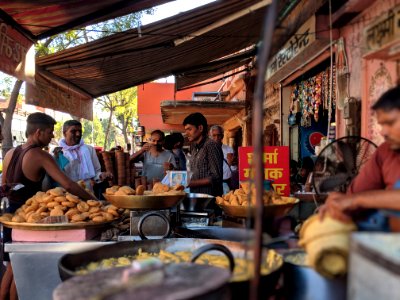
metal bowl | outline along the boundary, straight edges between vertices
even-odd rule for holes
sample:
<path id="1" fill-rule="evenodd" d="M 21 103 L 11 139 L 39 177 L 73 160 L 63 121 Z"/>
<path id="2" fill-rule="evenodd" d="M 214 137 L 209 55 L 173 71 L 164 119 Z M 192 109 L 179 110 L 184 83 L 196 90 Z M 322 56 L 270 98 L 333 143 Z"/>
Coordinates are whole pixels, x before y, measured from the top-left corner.
<path id="1" fill-rule="evenodd" d="M 204 211 L 204 210 L 211 201 L 215 199 L 213 196 L 207 194 L 197 193 L 187 193 L 185 197 L 181 203 L 181 210 L 192 212 Z"/>

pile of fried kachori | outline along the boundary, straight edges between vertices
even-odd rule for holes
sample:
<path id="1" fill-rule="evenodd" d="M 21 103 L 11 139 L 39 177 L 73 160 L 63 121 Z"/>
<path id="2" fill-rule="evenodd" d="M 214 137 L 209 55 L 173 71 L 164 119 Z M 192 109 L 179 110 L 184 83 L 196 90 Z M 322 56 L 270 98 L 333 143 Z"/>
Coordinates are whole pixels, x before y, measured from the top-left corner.
<path id="1" fill-rule="evenodd" d="M 16 210 L 15 214 L 5 214 L 0 217 L 0 221 L 9 221 L 21 223 L 38 223 L 43 219 L 50 216 L 67 216 L 70 223 L 85 222 L 93 222 L 100 223 L 114 220 L 120 216 L 118 208 L 112 205 L 108 205 L 104 206 L 101 201 L 93 200 L 82 201 L 79 197 L 66 192 L 62 187 L 56 187 L 45 192 L 47 193 L 39 191 L 32 197 L 25 202 L 26 203 Z"/>

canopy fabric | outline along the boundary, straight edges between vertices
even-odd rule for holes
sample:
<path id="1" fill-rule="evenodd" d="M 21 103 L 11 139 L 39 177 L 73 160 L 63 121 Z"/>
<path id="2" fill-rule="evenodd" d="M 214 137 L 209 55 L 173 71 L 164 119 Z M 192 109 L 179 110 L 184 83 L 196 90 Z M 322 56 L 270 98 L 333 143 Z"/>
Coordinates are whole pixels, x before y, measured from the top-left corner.
<path id="1" fill-rule="evenodd" d="M 172 1 L 173 0 L 60 0 L 6 0 L 0 2 L 0 18 L 9 24 L 15 26 L 26 36 L 34 41 L 41 39 L 75 28 L 93 24 L 143 10 Z"/>
<path id="2" fill-rule="evenodd" d="M 241 69 L 241 71 L 246 71 L 246 66 L 250 64 L 256 54 L 256 49 L 255 47 L 251 49 L 225 58 L 213 61 L 204 65 L 194 66 L 188 70 L 182 70 L 178 73 L 174 74 L 176 77 L 176 89 L 179 90 L 190 88 L 197 83 L 202 82 L 206 80 L 211 78 L 215 78 L 221 74 L 234 70 Z M 215 80 L 221 80 L 219 78 Z M 230 73 L 227 75 L 230 76 Z"/>
<path id="3" fill-rule="evenodd" d="M 177 45 L 173 42 L 185 36 L 189 36 L 193 33 L 260 2 L 259 0 L 223 0 L 206 5 L 141 28 L 141 33 L 136 29 L 106 37 L 90 43 L 62 51 L 58 53 L 38 58 L 37 65 L 45 70 L 83 90 L 92 96 L 96 97 L 111 93 L 167 76 L 179 73 L 183 69 L 188 69 L 226 56 L 253 45 L 259 40 L 265 10 L 265 6 L 255 10 L 249 11 L 243 16 L 213 29 L 201 35 Z"/>

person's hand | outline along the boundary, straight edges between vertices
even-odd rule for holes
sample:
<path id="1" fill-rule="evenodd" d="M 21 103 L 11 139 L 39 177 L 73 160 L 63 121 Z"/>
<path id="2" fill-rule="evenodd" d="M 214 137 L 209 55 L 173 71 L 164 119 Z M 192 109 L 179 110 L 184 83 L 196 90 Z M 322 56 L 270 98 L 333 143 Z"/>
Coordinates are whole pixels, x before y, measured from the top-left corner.
<path id="1" fill-rule="evenodd" d="M 320 207 L 319 212 L 321 220 L 328 214 L 333 218 L 346 222 L 351 221 L 351 216 L 348 214 L 353 211 L 357 208 L 355 201 L 354 196 L 350 195 L 346 195 L 338 192 L 330 193 L 324 205 Z"/>
<path id="2" fill-rule="evenodd" d="M 142 147 L 141 149 L 143 153 L 144 152 L 149 151 L 152 145 L 151 143 L 145 143 Z"/>
<path id="3" fill-rule="evenodd" d="M 99 178 L 102 182 L 103 181 L 107 179 L 111 179 L 113 178 L 113 174 L 110 172 L 102 172 L 101 174 L 100 172 Z"/>

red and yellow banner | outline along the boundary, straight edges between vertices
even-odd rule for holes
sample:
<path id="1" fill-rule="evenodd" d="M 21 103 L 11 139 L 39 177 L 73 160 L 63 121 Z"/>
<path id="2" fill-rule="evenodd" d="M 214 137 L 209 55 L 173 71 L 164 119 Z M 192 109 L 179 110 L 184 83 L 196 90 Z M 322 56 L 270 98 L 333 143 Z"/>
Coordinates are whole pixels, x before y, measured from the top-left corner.
<path id="1" fill-rule="evenodd" d="M 288 197 L 290 193 L 290 180 L 289 157 L 289 148 L 286 146 L 265 146 L 263 155 L 264 167 L 264 172 L 265 180 L 272 180 L 272 186 L 277 193 Z M 253 166 L 253 147 L 239 147 L 239 181 L 245 181 L 254 177 L 254 168 L 259 166 Z"/>

